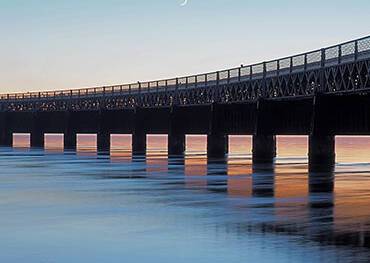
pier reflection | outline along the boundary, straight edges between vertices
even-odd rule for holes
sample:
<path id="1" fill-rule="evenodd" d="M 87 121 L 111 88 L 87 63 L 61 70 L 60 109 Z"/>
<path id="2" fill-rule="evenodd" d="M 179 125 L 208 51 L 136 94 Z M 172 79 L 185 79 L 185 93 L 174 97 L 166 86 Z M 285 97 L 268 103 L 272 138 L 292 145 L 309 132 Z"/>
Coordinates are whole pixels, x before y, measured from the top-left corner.
<path id="1" fill-rule="evenodd" d="M 208 167 L 207 158 L 206 154 L 185 154 L 184 158 L 184 167 L 185 183 L 186 187 L 191 188 L 207 188 L 207 179 Z"/>
<path id="2" fill-rule="evenodd" d="M 250 197 L 252 194 L 252 173 L 253 171 L 251 158 L 246 156 L 240 155 L 229 155 L 227 159 L 227 191 L 230 196 L 237 197 Z"/>
<path id="3" fill-rule="evenodd" d="M 332 171 L 322 172 L 309 172 L 302 147 L 306 144 L 307 138 L 298 138 L 293 140 L 288 143 L 285 139 L 280 141 L 280 156 L 272 163 L 252 164 L 250 153 L 246 152 L 237 152 L 231 153 L 223 159 L 209 159 L 206 154 L 204 145 L 205 137 L 195 137 L 195 140 L 189 142 L 190 147 L 184 156 L 168 157 L 166 141 L 166 137 L 155 136 L 152 142 L 148 138 L 148 150 L 145 156 L 133 156 L 130 148 L 115 148 L 111 150 L 110 159 L 112 163 L 124 163 L 123 170 L 130 170 L 130 176 L 138 176 L 138 170 L 143 171 L 142 177 L 150 178 L 159 177 L 167 183 L 166 187 L 184 185 L 186 189 L 196 190 L 194 193 L 226 195 L 231 198 L 227 204 L 221 203 L 218 208 L 225 212 L 230 218 L 219 224 L 241 235 L 246 231 L 257 231 L 297 236 L 303 240 L 314 242 L 324 246 L 348 246 L 370 248 L 370 213 L 368 208 L 370 204 L 370 169 L 368 164 L 348 163 L 342 160 L 352 160 L 357 153 L 350 153 L 349 148 L 354 149 L 353 142 L 350 148 L 348 142 L 339 142 L 338 152 L 346 154 L 337 159 L 340 163 Z M 78 155 L 96 156 L 96 149 L 89 144 L 78 148 Z M 234 149 L 242 148 L 246 145 L 239 140 L 234 140 Z M 364 138 L 356 140 L 360 144 L 364 143 Z M 121 170 L 110 173 L 121 175 Z M 169 183 L 175 175 L 177 181 Z M 123 144 L 130 145 L 129 139 Z M 294 146 L 294 140 L 299 142 Z M 363 156 L 358 160 L 365 160 Z M 293 147 L 299 147 L 299 151 Z M 343 143 L 345 147 L 341 149 Z M 359 153 L 363 154 L 362 149 Z"/>
<path id="4" fill-rule="evenodd" d="M 167 140 L 167 135 L 148 135 L 147 138 L 147 149 L 145 159 L 146 157 L 146 171 L 148 176 L 163 176 L 168 174 L 168 163 Z"/>
<path id="5" fill-rule="evenodd" d="M 131 163 L 132 161 L 132 151 L 119 150 L 115 149 L 110 151 L 110 159 L 112 163 Z"/>
<path id="6" fill-rule="evenodd" d="M 335 168 L 328 172 L 309 173 L 304 154 L 307 148 L 301 150 L 307 138 L 297 138 L 289 142 L 285 140 L 280 141 L 280 156 L 272 163 L 252 163 L 250 152 L 231 152 L 227 157 L 218 159 L 208 159 L 204 147 L 205 137 L 198 137 L 195 141 L 189 142 L 191 146 L 184 156 L 168 156 L 165 137 L 155 136 L 153 140 L 148 139 L 148 150 L 146 155 L 132 155 L 130 138 L 124 141 L 113 143 L 109 157 L 99 154 L 97 158 L 80 158 L 77 165 L 89 165 L 87 169 L 96 165 L 99 169 L 91 169 L 89 174 L 99 174 L 96 178 L 130 180 L 141 179 L 136 182 L 140 189 L 147 189 L 150 196 L 154 186 L 155 194 L 164 189 L 177 190 L 163 192 L 162 199 L 180 207 L 185 204 L 189 207 L 196 206 L 208 211 L 206 215 L 212 217 L 212 222 L 208 226 L 214 224 L 218 232 L 224 228 L 226 235 L 246 236 L 253 232 L 269 233 L 273 236 L 290 236 L 297 240 L 328 249 L 335 247 L 362 249 L 370 248 L 370 171 L 369 164 L 348 162 L 356 158 L 356 154 L 347 150 L 348 146 L 343 150 L 339 148 L 338 152 L 347 154 L 339 157 Z M 76 153 L 80 156 L 97 156 L 94 137 L 83 137 Z M 243 149 L 248 142 L 239 138 L 232 140 L 232 149 Z M 366 261 L 363 256 L 355 251 L 352 261 Z M 51 143 L 44 152 L 63 151 Z M 124 181 L 112 182 L 111 187 L 124 188 Z M 151 180 L 145 182 L 144 178 L 157 179 L 155 185 L 151 185 Z M 294 149 L 294 140 L 298 143 L 299 150 Z M 357 147 L 365 142 L 365 138 L 361 138 Z M 138 199 L 142 198 L 143 192 L 138 192 Z M 105 165 L 106 160 L 115 165 Z M 363 155 L 359 160 L 367 160 Z M 344 249 L 340 248 L 335 253 Z M 364 154 L 363 149 L 359 153 Z"/>
<path id="7" fill-rule="evenodd" d="M 97 138 L 96 134 L 78 134 L 77 137 L 77 145 L 76 152 L 78 156 L 90 156 L 92 157 L 97 156 L 98 152 L 97 151 L 97 146 L 96 142 Z"/>

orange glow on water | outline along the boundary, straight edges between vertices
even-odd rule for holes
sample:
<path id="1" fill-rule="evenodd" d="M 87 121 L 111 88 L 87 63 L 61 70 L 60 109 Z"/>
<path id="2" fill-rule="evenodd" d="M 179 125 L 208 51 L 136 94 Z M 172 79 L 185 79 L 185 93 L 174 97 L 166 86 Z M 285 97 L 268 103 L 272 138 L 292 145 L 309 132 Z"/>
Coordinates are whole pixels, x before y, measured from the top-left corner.
<path id="1" fill-rule="evenodd" d="M 97 152 L 97 135 L 95 134 L 77 134 L 77 152 L 91 152 L 89 153 Z"/>
<path id="2" fill-rule="evenodd" d="M 186 155 L 185 160 L 185 175 L 190 176 L 205 176 L 207 173 L 207 157 L 204 155 Z"/>
<path id="3" fill-rule="evenodd" d="M 305 197 L 308 196 L 309 191 L 308 186 L 308 175 L 307 173 L 303 174 L 295 174 L 294 171 L 286 174 L 280 174 L 276 173 L 275 176 L 275 197 L 280 198 Z"/>
<path id="4" fill-rule="evenodd" d="M 370 196 L 369 192 L 370 186 L 370 178 L 368 175 L 360 174 L 353 174 L 349 173 L 345 174 L 336 175 L 334 195 L 334 225 L 336 229 L 340 229 L 342 231 L 350 230 L 354 228 L 358 229 L 365 228 L 369 231 L 368 223 L 370 219 L 369 209 L 370 205 Z"/>
<path id="5" fill-rule="evenodd" d="M 160 154 L 167 154 L 168 148 L 168 136 L 166 135 L 147 135 L 147 140 L 146 138 L 147 146 L 147 154 L 155 154 L 153 155 Z"/>
<path id="6" fill-rule="evenodd" d="M 227 189 L 228 193 L 230 196 L 243 197 L 248 197 L 252 196 L 252 186 L 253 180 L 251 176 L 229 176 L 227 182 Z"/>

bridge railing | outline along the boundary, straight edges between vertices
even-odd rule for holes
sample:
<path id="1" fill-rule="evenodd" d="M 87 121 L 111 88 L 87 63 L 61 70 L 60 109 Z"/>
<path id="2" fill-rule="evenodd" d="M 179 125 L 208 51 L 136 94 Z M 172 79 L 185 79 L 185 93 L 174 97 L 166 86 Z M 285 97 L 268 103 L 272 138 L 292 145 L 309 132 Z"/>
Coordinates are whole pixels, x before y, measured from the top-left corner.
<path id="1" fill-rule="evenodd" d="M 329 47 L 292 56 L 250 65 L 213 72 L 177 78 L 158 80 L 147 82 L 140 82 L 129 84 L 79 89 L 35 92 L 4 94 L 0 94 L 0 101 L 29 100 L 51 100 L 71 98 L 106 96 L 112 96 L 128 94 L 137 94 L 155 92 L 167 92 L 194 88 L 209 87 L 239 82 L 266 78 L 289 74 L 347 63 L 370 58 L 370 36 L 362 38 Z"/>

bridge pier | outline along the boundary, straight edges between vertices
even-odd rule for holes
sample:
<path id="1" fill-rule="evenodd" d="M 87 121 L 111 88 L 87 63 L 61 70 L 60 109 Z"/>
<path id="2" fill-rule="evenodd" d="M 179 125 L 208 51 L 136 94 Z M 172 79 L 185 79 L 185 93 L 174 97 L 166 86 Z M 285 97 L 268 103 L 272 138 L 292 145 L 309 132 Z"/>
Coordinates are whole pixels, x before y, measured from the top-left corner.
<path id="1" fill-rule="evenodd" d="M 174 134 L 170 133 L 169 135 L 168 133 L 168 154 L 171 155 L 182 155 L 185 151 L 185 134 Z"/>
<path id="2" fill-rule="evenodd" d="M 34 130 L 36 131 L 32 131 L 30 135 L 30 145 L 31 147 L 40 148 L 44 148 L 44 134 L 43 132 L 39 130 Z"/>
<path id="3" fill-rule="evenodd" d="M 8 126 L 7 117 L 7 113 L 1 112 L 0 115 L 0 146 L 12 147 L 12 133 L 9 128 Z"/>
<path id="4" fill-rule="evenodd" d="M 12 145 L 13 140 L 12 137 L 12 133 L 7 130 L 2 130 L 0 134 L 0 146 L 11 147 Z"/>
<path id="5" fill-rule="evenodd" d="M 220 107 L 218 103 L 212 103 L 210 108 L 210 112 L 209 131 L 207 137 L 207 156 L 211 158 L 223 158 L 228 150 L 228 137 L 223 133 L 220 119 L 223 113 L 220 111 Z"/>
<path id="6" fill-rule="evenodd" d="M 253 138 L 253 142 L 252 157 L 253 163 L 273 163 L 273 160 L 276 156 L 276 136 L 274 135 L 264 135 L 258 134 L 260 135 L 254 135 Z"/>
<path id="7" fill-rule="evenodd" d="M 99 132 L 97 135 L 97 150 L 100 151 L 110 151 L 110 134 L 107 132 Z"/>
<path id="8" fill-rule="evenodd" d="M 212 133 L 207 135 L 207 156 L 211 158 L 223 158 L 227 152 L 228 144 L 227 136 L 223 134 L 216 134 Z"/>
<path id="9" fill-rule="evenodd" d="M 74 150 L 77 148 L 77 132 L 72 131 L 68 131 L 64 133 L 64 147 L 65 149 Z"/>
<path id="10" fill-rule="evenodd" d="M 145 154 L 146 152 L 146 134 L 142 132 L 134 132 L 136 133 L 132 134 L 132 154 Z"/>
<path id="11" fill-rule="evenodd" d="M 330 172 L 334 169 L 335 161 L 335 135 L 311 135 L 309 138 L 309 172 Z"/>

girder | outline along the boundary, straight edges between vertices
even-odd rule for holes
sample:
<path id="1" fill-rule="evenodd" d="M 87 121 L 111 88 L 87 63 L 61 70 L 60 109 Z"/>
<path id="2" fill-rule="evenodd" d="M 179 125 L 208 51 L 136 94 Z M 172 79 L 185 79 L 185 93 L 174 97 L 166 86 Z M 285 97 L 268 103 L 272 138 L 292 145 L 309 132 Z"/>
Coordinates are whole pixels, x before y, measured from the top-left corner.
<path id="1" fill-rule="evenodd" d="M 262 99 L 309 97 L 319 93 L 326 94 L 347 92 L 356 93 L 366 92 L 370 87 L 370 36 L 334 46 L 290 57 L 238 68 L 204 74 L 173 79 L 123 85 L 74 90 L 69 90 L 46 92 L 38 92 L 0 95 L 0 110 L 13 112 L 28 111 L 59 111 L 68 110 L 72 111 L 91 110 L 115 110 L 139 107 L 165 107 L 179 105 L 203 105 L 215 103 L 235 103 L 250 102 Z"/>

